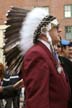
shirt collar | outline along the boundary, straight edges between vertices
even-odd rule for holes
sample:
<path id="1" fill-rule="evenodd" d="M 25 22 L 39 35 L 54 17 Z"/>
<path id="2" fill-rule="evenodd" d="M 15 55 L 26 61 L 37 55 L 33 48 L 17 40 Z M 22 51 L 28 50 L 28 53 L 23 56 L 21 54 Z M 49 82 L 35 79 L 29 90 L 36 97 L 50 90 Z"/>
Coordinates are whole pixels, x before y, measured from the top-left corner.
<path id="1" fill-rule="evenodd" d="M 51 52 L 52 52 L 50 46 L 51 45 L 47 42 L 39 38 L 38 40 L 44 44 L 50 51 Z"/>

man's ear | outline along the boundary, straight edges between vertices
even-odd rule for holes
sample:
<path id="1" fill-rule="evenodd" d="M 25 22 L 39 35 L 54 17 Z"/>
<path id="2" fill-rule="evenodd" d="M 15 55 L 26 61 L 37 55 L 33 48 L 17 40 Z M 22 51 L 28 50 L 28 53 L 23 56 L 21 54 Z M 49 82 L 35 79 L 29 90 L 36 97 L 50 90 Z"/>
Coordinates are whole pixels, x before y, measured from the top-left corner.
<path id="1" fill-rule="evenodd" d="M 41 29 L 41 33 L 45 35 L 46 35 L 47 30 L 46 26 L 43 26 Z"/>

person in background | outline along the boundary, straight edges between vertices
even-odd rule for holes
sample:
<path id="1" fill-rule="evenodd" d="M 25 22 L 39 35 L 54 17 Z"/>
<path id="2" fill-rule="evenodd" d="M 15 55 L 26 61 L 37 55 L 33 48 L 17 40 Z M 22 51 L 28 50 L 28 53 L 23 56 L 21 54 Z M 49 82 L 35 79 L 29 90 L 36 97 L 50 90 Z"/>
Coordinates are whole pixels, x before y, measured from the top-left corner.
<path id="1" fill-rule="evenodd" d="M 10 98 L 5 99 L 6 103 L 5 108 L 11 108 L 11 107 L 13 104 L 13 108 L 19 108 L 20 98 L 20 96 L 21 88 L 17 89 L 14 91 L 14 93 L 15 95 L 12 97 L 8 97 Z M 15 74 L 14 75 L 10 75 L 6 73 L 4 76 L 3 81 L 3 82 L 2 86 L 6 87 L 6 86 L 15 84 L 15 83 L 19 81 L 20 79 L 19 75 Z"/>
<path id="2" fill-rule="evenodd" d="M 2 86 L 2 84 L 4 73 L 4 67 L 2 63 L 0 63 L 0 86 Z M 1 98 L 0 103 L 0 108 L 4 108 L 3 100 Z"/>
<path id="3" fill-rule="evenodd" d="M 42 8 L 34 8 L 28 13 L 26 18 L 23 24 L 21 31 L 20 30 L 21 36 L 21 46 L 24 56 L 22 67 L 23 77 L 25 89 L 25 108 L 68 108 L 68 103 L 70 96 L 70 89 L 69 82 L 66 80 L 66 76 L 62 67 L 58 62 L 54 54 L 55 54 L 54 48 L 54 44 L 58 43 L 60 40 L 60 33 L 61 31 L 59 23 L 56 17 L 47 14 L 49 13 L 44 9 Z"/>
<path id="4" fill-rule="evenodd" d="M 5 75 L 4 66 L 1 62 L 0 64 L 0 77 L 1 81 L 0 82 L 1 82 L 0 87 L 0 98 L 2 107 L 0 107 L 1 108 L 6 107 L 4 108 L 9 108 L 10 107 L 11 108 L 12 104 L 13 101 L 14 106 L 13 104 L 13 108 L 19 108 L 19 96 L 20 92 L 19 94 L 21 86 L 21 85 L 23 81 L 21 78 L 20 80 L 18 75 L 10 76 L 8 75 L 10 74 L 6 74 L 6 77 Z M 6 104 L 4 107 L 2 99 L 5 99 L 6 103 Z"/>
<path id="5" fill-rule="evenodd" d="M 70 52 L 72 52 L 70 50 L 71 45 L 72 45 L 70 41 L 63 39 L 61 40 L 61 42 L 60 42 L 60 48 L 61 48 L 61 50 L 60 53 L 58 53 L 59 54 L 59 59 L 60 59 L 61 64 L 62 65 L 66 75 L 67 75 L 67 80 L 69 80 L 69 83 L 70 83 L 70 88 L 71 88 L 71 97 L 69 101 L 69 107 L 68 108 L 72 108 L 72 63 L 69 58 L 70 58 Z M 59 48 L 58 48 L 59 49 Z M 58 51 L 59 51 L 59 50 Z"/>

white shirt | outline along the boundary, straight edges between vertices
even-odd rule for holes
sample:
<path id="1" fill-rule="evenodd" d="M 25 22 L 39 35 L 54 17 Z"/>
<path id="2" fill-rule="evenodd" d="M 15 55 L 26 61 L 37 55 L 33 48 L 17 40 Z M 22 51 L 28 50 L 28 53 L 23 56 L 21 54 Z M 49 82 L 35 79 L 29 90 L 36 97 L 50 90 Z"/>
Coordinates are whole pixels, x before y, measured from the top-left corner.
<path id="1" fill-rule="evenodd" d="M 47 42 L 39 38 L 38 40 L 44 44 L 50 51 L 51 52 L 52 52 L 50 46 L 51 45 Z"/>

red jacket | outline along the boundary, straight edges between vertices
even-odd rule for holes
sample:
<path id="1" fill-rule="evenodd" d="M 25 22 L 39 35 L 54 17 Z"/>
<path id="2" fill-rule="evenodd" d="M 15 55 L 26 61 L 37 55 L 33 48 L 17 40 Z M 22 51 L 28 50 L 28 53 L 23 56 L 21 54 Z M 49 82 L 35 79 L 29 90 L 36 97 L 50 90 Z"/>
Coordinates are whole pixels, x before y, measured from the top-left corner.
<path id="1" fill-rule="evenodd" d="M 26 92 L 25 90 L 25 103 L 26 107 L 24 108 L 69 108 L 67 107 L 70 94 L 69 84 L 65 76 L 61 73 L 59 74 L 56 69 L 56 63 L 53 58 L 51 53 L 50 52 L 47 47 L 40 42 L 37 43 L 39 44 L 34 45 L 26 54 L 24 57 L 23 66 L 22 65 L 23 76 L 25 88 Z"/>

